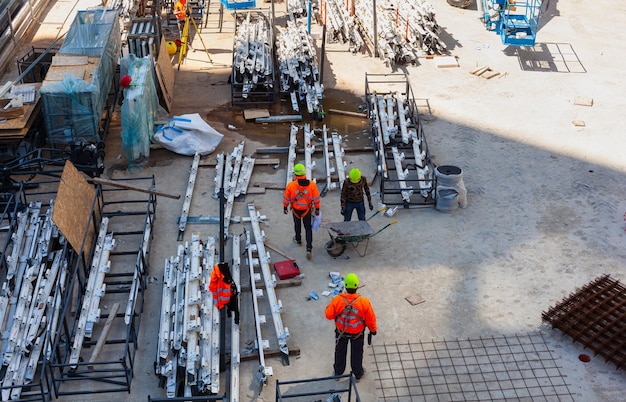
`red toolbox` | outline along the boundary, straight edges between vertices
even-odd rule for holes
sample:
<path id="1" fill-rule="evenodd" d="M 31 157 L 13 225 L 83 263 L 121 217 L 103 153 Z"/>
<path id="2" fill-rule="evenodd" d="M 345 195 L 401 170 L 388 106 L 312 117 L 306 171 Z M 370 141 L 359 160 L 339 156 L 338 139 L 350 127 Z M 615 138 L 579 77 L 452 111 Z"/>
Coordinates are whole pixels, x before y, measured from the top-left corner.
<path id="1" fill-rule="evenodd" d="M 284 260 L 286 261 L 281 261 L 274 263 L 274 268 L 279 279 L 281 280 L 293 278 L 301 274 L 297 263 L 293 260 Z"/>

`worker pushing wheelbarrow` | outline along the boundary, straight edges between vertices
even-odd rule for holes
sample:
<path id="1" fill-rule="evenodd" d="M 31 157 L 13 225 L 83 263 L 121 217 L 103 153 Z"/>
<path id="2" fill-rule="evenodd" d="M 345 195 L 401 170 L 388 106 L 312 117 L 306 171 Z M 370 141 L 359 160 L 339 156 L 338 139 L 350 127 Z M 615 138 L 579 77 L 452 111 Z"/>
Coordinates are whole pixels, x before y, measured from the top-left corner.
<path id="1" fill-rule="evenodd" d="M 396 219 L 375 232 L 367 221 L 350 221 L 334 222 L 326 224 L 326 228 L 330 236 L 331 240 L 326 243 L 325 247 L 328 254 L 333 257 L 337 257 L 343 254 L 348 245 L 352 246 L 361 257 L 365 256 L 370 238 L 375 236 L 393 224 L 397 223 Z M 366 243 L 362 253 L 359 248 L 360 243 Z M 379 211 L 371 216 L 368 220 L 375 216 Z"/>

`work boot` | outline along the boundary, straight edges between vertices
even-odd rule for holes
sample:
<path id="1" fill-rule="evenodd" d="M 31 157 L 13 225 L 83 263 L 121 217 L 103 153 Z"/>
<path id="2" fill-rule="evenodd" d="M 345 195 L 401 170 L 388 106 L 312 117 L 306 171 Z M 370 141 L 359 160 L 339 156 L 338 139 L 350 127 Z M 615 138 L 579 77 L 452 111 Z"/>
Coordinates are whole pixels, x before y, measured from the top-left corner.
<path id="1" fill-rule="evenodd" d="M 312 257 L 312 251 L 311 249 L 307 249 L 306 253 L 306 257 L 309 261 Z"/>
<path id="2" fill-rule="evenodd" d="M 294 236 L 293 240 L 297 245 L 301 245 L 302 244 L 301 240 L 299 240 Z"/>
<path id="3" fill-rule="evenodd" d="M 357 377 L 355 375 L 356 382 L 360 382 L 360 381 L 364 376 L 366 372 L 366 370 L 367 369 L 363 368 L 363 372 L 361 376 Z"/>

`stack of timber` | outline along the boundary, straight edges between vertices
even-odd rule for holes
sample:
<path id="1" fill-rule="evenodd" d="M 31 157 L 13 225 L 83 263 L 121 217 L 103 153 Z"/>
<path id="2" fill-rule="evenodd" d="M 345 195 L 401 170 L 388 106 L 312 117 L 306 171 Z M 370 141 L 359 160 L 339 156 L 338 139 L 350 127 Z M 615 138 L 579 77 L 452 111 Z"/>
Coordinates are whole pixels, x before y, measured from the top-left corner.
<path id="1" fill-rule="evenodd" d="M 274 78 L 271 25 L 263 14 L 255 14 L 248 12 L 243 19 L 237 16 L 237 24 L 234 42 L 232 84 L 233 82 L 233 102 L 237 101 L 244 102 L 253 98 L 261 98 L 271 103 L 273 102 Z"/>
<path id="2" fill-rule="evenodd" d="M 323 86 L 320 81 L 320 73 L 318 67 L 316 54 L 311 37 L 308 33 L 304 24 L 292 21 L 288 21 L 286 28 L 278 27 L 279 31 L 276 43 L 276 48 L 280 74 L 280 91 L 290 95 L 293 111 L 300 112 L 300 102 L 305 103 L 309 114 L 322 114 L 322 108 Z"/>
<path id="3" fill-rule="evenodd" d="M 443 54 L 446 50 L 445 44 L 439 39 L 438 34 L 440 28 L 435 19 L 434 9 L 428 1 L 420 0 L 412 2 L 408 0 L 400 0 L 396 2 L 385 1 L 378 3 L 375 11 L 377 24 L 376 41 L 374 40 L 374 17 L 371 2 L 364 0 L 355 0 L 354 4 L 355 8 L 356 21 L 368 44 L 373 47 L 376 42 L 378 55 L 388 66 L 398 64 L 415 63 L 420 55 Z M 338 8 L 346 7 L 339 3 Z"/>

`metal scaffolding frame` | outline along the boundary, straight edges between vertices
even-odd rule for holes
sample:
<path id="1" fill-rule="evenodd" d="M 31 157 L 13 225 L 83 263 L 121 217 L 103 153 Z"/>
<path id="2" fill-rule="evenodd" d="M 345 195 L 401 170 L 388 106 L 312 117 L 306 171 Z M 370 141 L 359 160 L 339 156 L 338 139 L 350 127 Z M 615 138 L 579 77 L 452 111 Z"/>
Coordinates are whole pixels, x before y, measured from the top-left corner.
<path id="1" fill-rule="evenodd" d="M 436 178 L 434 174 L 435 167 L 431 159 L 414 95 L 406 74 L 366 74 L 365 89 L 372 142 L 377 168 L 377 173 L 380 177 L 380 196 L 383 203 L 389 205 L 401 205 L 405 208 L 435 205 Z"/>
<path id="2" fill-rule="evenodd" d="M 119 392 L 129 392 L 134 370 L 135 356 L 138 346 L 138 336 L 149 265 L 149 258 L 156 212 L 156 195 L 150 194 L 147 198 L 132 198 L 136 194 L 145 194 L 117 188 L 104 190 L 98 185 L 89 224 L 97 234 L 103 217 L 109 220 L 108 228 L 118 241 L 116 248 L 110 252 L 110 269 L 103 282 L 106 292 L 101 296 L 102 304 L 111 305 L 115 303 L 126 306 L 125 313 L 116 313 L 114 318 L 102 313 L 101 317 L 111 321 L 110 331 L 105 334 L 102 323 L 94 325 L 92 339 L 85 340 L 82 345 L 83 353 L 97 344 L 96 339 L 101 336 L 102 358 L 98 358 L 92 350 L 91 358 L 80 357 L 77 362 L 70 360 L 72 340 L 77 336 L 80 302 L 85 296 L 89 278 L 90 266 L 95 250 L 95 244 L 85 244 L 86 230 L 80 252 L 70 251 L 70 278 L 62 304 L 59 326 L 56 334 L 50 339 L 52 343 L 50 359 L 47 366 L 49 376 L 56 396 Z M 155 188 L 154 176 L 122 180 L 138 187 Z"/>

